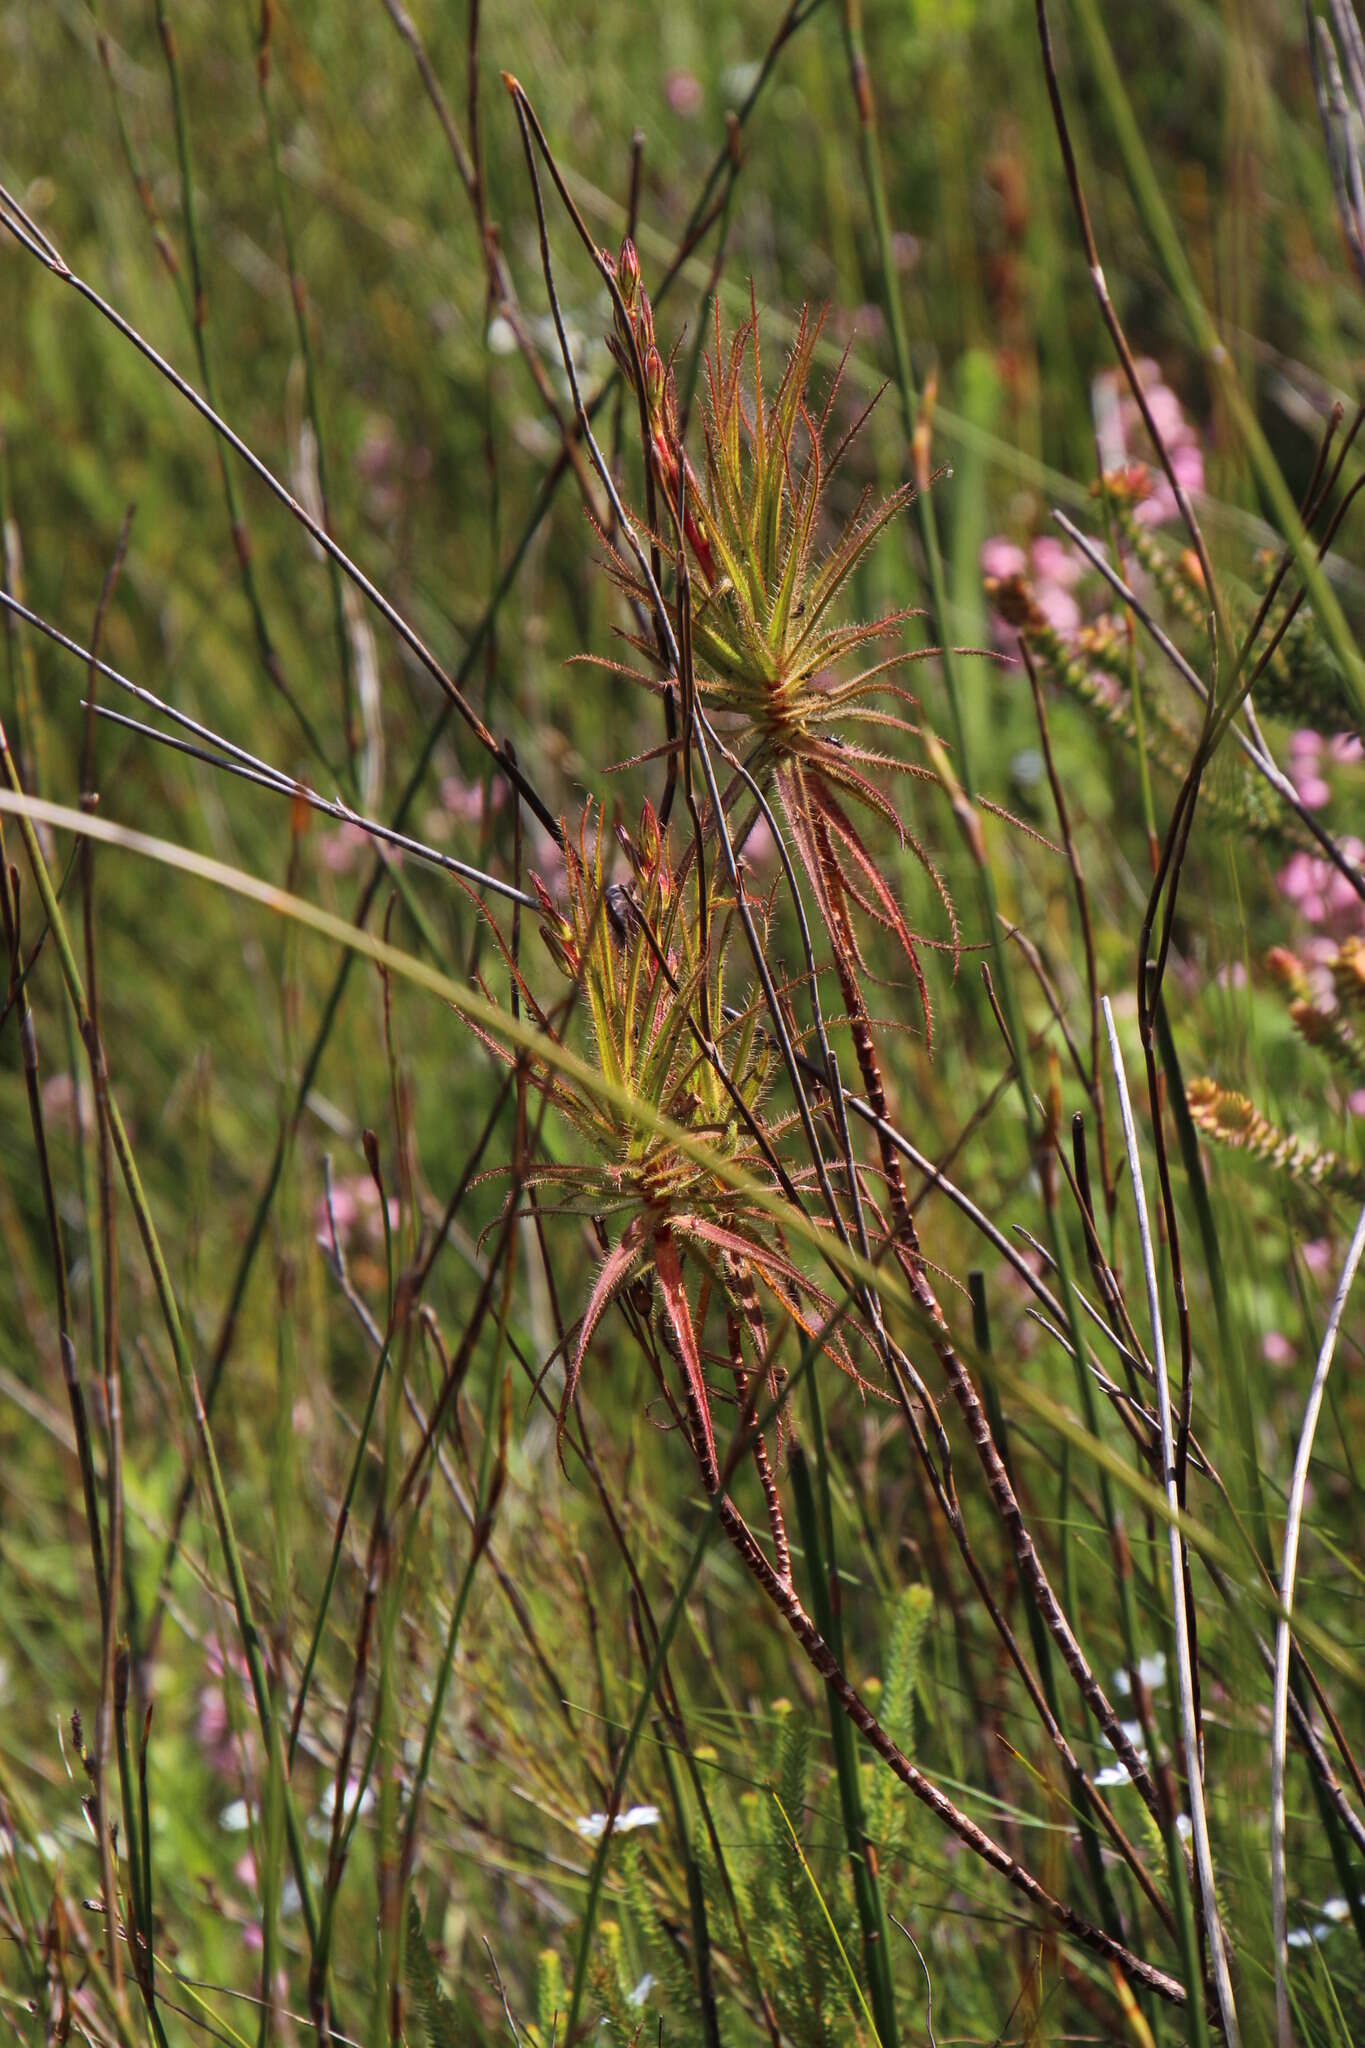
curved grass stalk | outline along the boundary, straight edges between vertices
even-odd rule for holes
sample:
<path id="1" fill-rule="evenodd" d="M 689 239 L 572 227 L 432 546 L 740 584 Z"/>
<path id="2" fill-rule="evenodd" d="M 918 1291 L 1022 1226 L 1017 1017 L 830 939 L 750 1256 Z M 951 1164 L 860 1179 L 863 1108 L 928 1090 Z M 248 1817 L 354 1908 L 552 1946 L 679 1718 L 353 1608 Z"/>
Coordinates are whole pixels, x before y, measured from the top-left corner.
<path id="1" fill-rule="evenodd" d="M 1179 1528 L 1173 1518 L 1168 1524 L 1173 1625 L 1187 1784 L 1206 1945 L 1228 2048 L 1239 2048 L 1240 2032 L 1228 1964 L 1227 1944 L 1218 1906 L 1205 1800 L 1188 1614 L 1185 1559 Z M 1118 1097 L 1147 1289 L 1163 1457 L 1163 1483 L 1171 1510 L 1179 1508 L 1174 1434 L 1159 1290 L 1140 1154 L 1124 1064 L 1108 997 L 1102 1003 Z"/>
<path id="2" fill-rule="evenodd" d="M 65 823 L 74 823 L 77 829 L 88 829 L 88 825 L 89 821 L 80 822 L 74 813 L 71 813 L 64 819 L 58 815 L 54 815 L 48 819 L 49 823 L 59 823 L 59 825 L 65 825 Z M 260 885 L 260 891 L 262 891 L 262 901 L 270 901 L 270 899 L 278 899 L 278 893 L 266 889 L 266 885 Z M 117 827 L 111 831 L 106 831 L 99 836 L 105 836 L 117 844 L 121 837 L 117 832 Z M 350 928 L 344 928 L 348 937 L 348 942 L 354 942 L 356 935 Z M 142 845 L 137 847 L 138 852 L 145 852 L 147 845 L 144 841 Z M 178 860 L 177 864 L 184 864 L 184 860 Z M 104 825 L 105 821 L 100 821 L 100 825 Z M 276 907 L 281 907 L 283 906 L 276 903 Z"/>
<path id="3" fill-rule="evenodd" d="M 1293 2036 L 1289 2010 L 1286 1912 L 1285 1779 L 1292 1612 L 1306 1490 L 1314 1440 L 1344 1312 L 1365 1248 L 1365 1212 L 1363 1208 L 1345 1260 L 1313 1374 L 1296 1452 L 1287 1505 L 1279 1590 L 1280 1612 L 1276 1628 L 1271 1744 L 1270 1801 L 1272 1914 L 1277 2032 L 1280 2048 L 1292 2048 Z"/>
<path id="4" fill-rule="evenodd" d="M 991 1361 L 992 1374 L 1006 1393 L 1040 1423 L 1083 1452 L 1099 1472 L 1103 1472 L 1129 1495 L 1135 1507 L 1178 1531 L 1183 1542 L 1215 1569 L 1235 1574 L 1246 1561 L 1245 1554 L 1182 1509 L 1172 1510 L 1164 1488 L 1133 1470 L 1110 1444 L 1092 1434 L 1079 1418 L 1036 1384 L 1026 1371 L 1015 1370 L 998 1357 Z M 1365 1666 L 1306 1614 L 1296 1623 L 1298 1636 L 1357 1691 L 1365 1695 Z M 1239 1589 L 1272 1617 L 1279 1613 L 1278 1593 L 1258 1575 L 1248 1583 L 1239 1582 Z"/>
<path id="5" fill-rule="evenodd" d="M 451 980 L 423 960 L 272 884 L 215 860 L 92 814 L 0 787 L 0 811 L 57 830 L 95 838 L 217 886 L 298 923 L 358 957 L 367 958 L 436 996 L 456 1013 L 596 1093 L 613 1108 L 640 1116 L 642 1127 L 665 1137 L 770 1215 L 817 1256 L 834 1261 L 844 1281 L 874 1287 L 924 1335 L 930 1327 L 898 1271 L 838 1247 L 798 1209 L 738 1168 L 711 1146 L 607 1081 L 592 1065 L 524 1020 L 499 1009 L 476 990 Z M 1127 1491 L 1137 1506 L 1176 1526 L 1189 1546 L 1229 1570 L 1239 1562 L 1237 1552 L 1183 1510 L 1172 1513 L 1162 1489 L 1132 1470 L 1110 1446 L 1041 1389 L 997 1359 L 991 1365 L 995 1376 L 1033 1414 L 1086 1452 L 1098 1469 Z M 1299 1633 L 1353 1687 L 1365 1694 L 1365 1666 L 1306 1616 Z M 1252 1586 L 1253 1595 L 1270 1613 L 1278 1606 L 1269 1589 Z M 915 1154 L 915 1162 L 932 1173 L 932 1164 Z M 909 1143 L 893 1130 L 893 1139 L 903 1148 Z"/>
<path id="6" fill-rule="evenodd" d="M 523 1017 L 500 1009 L 479 991 L 455 981 L 433 966 L 274 884 L 187 849 L 103 817 L 30 796 L 12 786 L 0 789 L 0 810 L 29 823 L 93 838 L 161 863 L 286 916 L 434 994 L 467 1021 L 522 1051 L 622 1115 L 637 1120 L 642 1137 L 663 1139 L 755 1207 L 769 1215 L 819 1257 L 832 1257 L 843 1279 L 875 1286 L 917 1325 L 921 1319 L 910 1294 L 894 1272 L 882 1270 L 855 1250 L 838 1247 L 799 1209 L 735 1163 L 722 1150 L 649 1104 Z"/>
<path id="7" fill-rule="evenodd" d="M 498 1032 L 579 1085 L 586 1085 L 619 1109 L 632 1110 L 630 1093 L 520 1018 L 502 1012 L 475 991 L 460 987 L 426 964 L 267 883 L 112 822 L 12 792 L 0 791 L 0 811 L 11 811 L 27 823 L 73 830 L 168 864 L 285 915 L 372 958 L 441 997 L 472 1023 Z M 1115 1960 L 1143 1986 L 1179 2003 L 1185 1994 L 1177 1982 L 1122 1948 L 1059 1901 L 900 1754 L 843 1675 L 842 1669 L 792 1593 L 772 1570 L 723 1492 L 716 1492 L 704 1536 L 719 1518 L 752 1575 L 781 1613 L 823 1679 L 834 1688 L 843 1709 L 902 1782 L 972 1849 L 1077 1939 Z M 646 1128 L 657 1132 L 783 1220 L 790 1231 L 818 1249 L 826 1243 L 813 1225 L 703 1142 L 638 1100 L 632 1106 Z M 874 1284 L 918 1321 L 915 1305 L 899 1276 L 841 1251 L 839 1256 L 853 1285 Z M 789 1398 L 799 1380 L 794 1373 L 781 1398 Z M 819 1350 L 818 1340 L 807 1342 L 808 1360 Z M 622 1750 L 621 1777 L 630 1757 Z"/>
<path id="8" fill-rule="evenodd" d="M 76 813 L 62 813 L 58 807 L 36 807 L 15 804 L 4 806 L 11 809 L 31 808 L 34 815 L 42 816 L 45 823 L 89 832 L 96 825 L 99 829 L 93 834 L 116 844 L 121 843 L 129 844 L 139 852 L 156 851 L 154 844 L 138 836 L 130 838 L 104 820 L 84 820 Z M 266 884 L 254 884 L 243 891 L 242 886 L 248 878 L 232 876 L 229 870 L 226 878 L 230 885 L 276 908 L 283 909 L 290 906 L 286 898 Z M 176 865 L 205 872 L 197 857 L 181 855 L 178 849 L 165 849 L 162 857 L 173 857 Z M 345 939 L 347 944 L 358 945 L 362 936 L 338 919 L 331 922 L 340 929 L 331 931 L 331 936 Z M 304 920 L 316 924 L 317 913 Z M 216 880 L 225 878 L 220 874 L 208 877 Z M 423 979 L 423 975 L 419 973 L 416 978 Z"/>

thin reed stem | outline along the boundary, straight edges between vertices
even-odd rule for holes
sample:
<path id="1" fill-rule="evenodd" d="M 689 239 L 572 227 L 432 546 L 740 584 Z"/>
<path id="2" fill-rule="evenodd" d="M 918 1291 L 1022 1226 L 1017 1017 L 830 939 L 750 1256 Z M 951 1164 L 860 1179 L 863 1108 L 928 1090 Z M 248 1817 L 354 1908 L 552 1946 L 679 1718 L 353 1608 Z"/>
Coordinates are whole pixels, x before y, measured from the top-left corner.
<path id="1" fill-rule="evenodd" d="M 1306 1492 L 1315 1436 L 1345 1310 L 1365 1248 L 1365 1213 L 1362 1209 L 1343 1266 L 1316 1361 L 1297 1444 L 1285 1516 L 1276 1631 L 1270 1757 L 1270 1828 L 1272 1907 L 1277 2035 L 1281 2048 L 1292 2048 L 1294 2036 L 1289 2013 L 1285 1835 L 1285 1771 L 1293 1605 Z"/>
<path id="2" fill-rule="evenodd" d="M 1160 1296 L 1140 1155 L 1122 1053 L 1107 996 L 1103 1006 L 1131 1181 L 1148 1302 L 1163 1456 L 1163 1484 L 1172 1518 L 1168 1524 L 1171 1576 L 1171 1599 L 1187 1790 L 1190 1804 L 1195 1860 L 1199 1881 L 1199 1902 L 1224 2036 L 1230 2048 L 1238 2048 L 1240 2032 L 1228 1965 L 1226 1941 L 1218 1905 L 1204 1794 L 1202 1751 L 1197 1724 L 1195 1678 L 1189 1626 L 1187 1561 L 1176 1517 L 1181 1506 L 1176 1469 L 1176 1448 L 1165 1353 Z"/>

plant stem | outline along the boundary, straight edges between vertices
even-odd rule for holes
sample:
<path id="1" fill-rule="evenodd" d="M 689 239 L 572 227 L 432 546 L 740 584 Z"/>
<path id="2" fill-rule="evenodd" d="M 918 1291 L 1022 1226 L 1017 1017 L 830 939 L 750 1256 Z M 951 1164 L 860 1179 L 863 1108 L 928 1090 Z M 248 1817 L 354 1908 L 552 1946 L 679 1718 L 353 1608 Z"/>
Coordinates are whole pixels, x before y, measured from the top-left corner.
<path id="1" fill-rule="evenodd" d="M 887 1924 L 878 1875 L 876 1853 L 867 1831 L 853 1728 L 833 1691 L 826 1689 L 847 1850 L 862 1934 L 863 1958 L 878 2038 L 885 2048 L 894 2048 L 898 2035 L 887 1936 Z M 837 1562 L 833 1539 L 825 1442 L 815 1373 L 807 1379 L 807 1397 L 818 1460 L 822 1513 L 818 1515 L 807 1460 L 800 1445 L 793 1445 L 789 1463 L 817 1625 L 842 1663 L 842 1624 L 838 1608 Z"/>
<path id="2" fill-rule="evenodd" d="M 244 1569 L 224 1483 L 165 1257 L 121 1111 L 111 1092 L 106 1103 L 111 1141 L 142 1242 L 172 1354 L 186 1412 L 198 1441 L 261 1728 L 267 1744 L 279 1742 L 279 1734 Z M 19 825 L 30 867 L 48 920 L 70 1003 L 83 1036 L 90 1030 L 91 1022 L 85 991 L 59 901 L 30 815 L 20 812 Z M 316 1939 L 317 1926 L 304 1838 L 290 1788 L 285 1787 L 286 1823 L 302 1910 L 310 1944 Z M 11 751 L 0 728 L 0 769 L 13 796 L 23 799 L 24 793 Z"/>

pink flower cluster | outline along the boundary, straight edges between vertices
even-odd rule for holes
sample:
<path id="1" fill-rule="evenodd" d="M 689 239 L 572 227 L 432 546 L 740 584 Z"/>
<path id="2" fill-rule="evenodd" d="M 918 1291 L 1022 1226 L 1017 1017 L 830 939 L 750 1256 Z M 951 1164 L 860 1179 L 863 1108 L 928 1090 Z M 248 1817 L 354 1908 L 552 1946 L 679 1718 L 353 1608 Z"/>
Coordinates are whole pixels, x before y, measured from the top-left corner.
<path id="1" fill-rule="evenodd" d="M 1082 622 L 1082 612 L 1073 591 L 1085 571 L 1085 564 L 1071 548 L 1053 536 L 1044 535 L 1034 539 L 1027 550 L 999 535 L 985 541 L 981 553 L 981 571 L 986 580 L 1004 582 L 1017 577 L 1026 577 L 1039 611 L 1052 629 L 1064 638 L 1076 633 Z M 1004 631 L 1010 646 L 1016 637 L 1012 628 Z"/>
<path id="2" fill-rule="evenodd" d="M 1326 965 L 1344 939 L 1365 935 L 1365 906 L 1345 876 L 1328 859 L 1299 850 L 1293 853 L 1276 878 L 1280 893 L 1308 924 L 1316 928 L 1315 934 L 1300 950 L 1314 965 Z M 1342 854 L 1352 865 L 1365 866 L 1365 841 L 1350 835 L 1338 842 Z"/>
<path id="3" fill-rule="evenodd" d="M 1296 950 L 1306 966 L 1315 1001 L 1330 1007 L 1336 1004 L 1332 967 L 1345 940 L 1365 938 L 1365 904 L 1345 874 L 1329 859 L 1300 849 L 1294 852 L 1276 876 L 1279 893 L 1311 930 L 1310 936 L 1296 941 Z M 1333 794 L 1321 771 L 1326 762 L 1357 764 L 1362 759 L 1361 741 L 1347 735 L 1327 741 L 1309 728 L 1294 733 L 1289 746 L 1287 771 L 1302 801 L 1311 809 L 1322 809 Z M 1351 834 L 1338 840 L 1339 852 L 1352 867 L 1365 870 L 1365 841 Z M 1353 1116 L 1365 1115 L 1365 1089 L 1355 1089 L 1347 1098 L 1347 1107 Z"/>
<path id="4" fill-rule="evenodd" d="M 1281 895 L 1312 932 L 1296 942 L 1296 950 L 1306 965 L 1315 1000 L 1331 1005 L 1336 1002 L 1331 968 L 1340 947 L 1348 939 L 1365 937 L 1365 905 L 1347 877 L 1328 859 L 1301 849 L 1293 852 L 1275 879 Z M 1356 764 L 1362 759 L 1361 741 L 1348 735 L 1326 740 L 1312 729 L 1300 729 L 1290 738 L 1286 770 L 1305 806 L 1322 810 L 1333 794 L 1322 772 L 1327 764 Z M 1365 867 L 1365 841 L 1351 834 L 1336 842 L 1345 861 L 1358 868 Z M 1357 1090 L 1347 1098 L 1352 1115 L 1365 1114 L 1365 1090 Z"/>
<path id="5" fill-rule="evenodd" d="M 1092 396 L 1101 466 L 1106 477 L 1126 478 L 1135 520 L 1146 527 L 1171 521 L 1178 513 L 1174 491 L 1149 437 L 1139 409 L 1120 373 L 1106 370 L 1093 381 Z M 988 584 L 1010 586 L 1022 580 L 1032 612 L 1065 641 L 1077 635 L 1085 622 L 1076 591 L 1089 567 L 1079 553 L 1054 535 L 1042 535 L 1026 548 L 999 534 L 983 543 L 980 568 Z M 1144 359 L 1138 366 L 1149 411 L 1182 488 L 1193 494 L 1204 487 L 1204 458 L 1197 431 L 1154 362 Z M 996 640 L 1011 647 L 1017 636 L 1017 626 L 995 619 Z M 1128 571 L 1142 580 L 1134 564 Z"/>
<path id="6" fill-rule="evenodd" d="M 1322 809 L 1330 799 L 1331 789 L 1323 774 L 1324 767 L 1342 764 L 1358 764 L 1365 755 L 1360 739 L 1352 735 L 1338 735 L 1326 740 L 1315 729 L 1303 728 L 1294 732 L 1289 741 L 1287 771 L 1302 802 L 1310 809 Z"/>
<path id="7" fill-rule="evenodd" d="M 1297 849 L 1276 876 L 1280 894 L 1315 932 L 1298 950 L 1311 965 L 1324 970 L 1343 939 L 1365 935 L 1365 906 L 1347 878 L 1326 858 Z M 1323 770 L 1332 766 L 1360 763 L 1362 743 L 1351 735 L 1327 739 L 1308 727 L 1294 732 L 1289 742 L 1286 771 L 1302 802 L 1311 810 L 1323 810 L 1333 793 Z M 1365 858 L 1365 843 L 1353 835 L 1338 842 L 1347 861 L 1358 866 Z"/>
<path id="8" fill-rule="evenodd" d="M 1092 405 L 1102 466 L 1106 473 L 1120 470 L 1137 460 L 1151 467 L 1153 490 L 1135 507 L 1135 518 L 1142 525 L 1159 525 L 1178 517 L 1178 508 L 1171 484 L 1147 433 L 1144 420 L 1121 372 L 1113 370 L 1098 374 L 1092 386 Z M 1191 494 L 1202 492 L 1205 480 L 1203 452 L 1197 430 L 1153 359 L 1141 359 L 1136 366 L 1149 411 L 1182 489 Z"/>

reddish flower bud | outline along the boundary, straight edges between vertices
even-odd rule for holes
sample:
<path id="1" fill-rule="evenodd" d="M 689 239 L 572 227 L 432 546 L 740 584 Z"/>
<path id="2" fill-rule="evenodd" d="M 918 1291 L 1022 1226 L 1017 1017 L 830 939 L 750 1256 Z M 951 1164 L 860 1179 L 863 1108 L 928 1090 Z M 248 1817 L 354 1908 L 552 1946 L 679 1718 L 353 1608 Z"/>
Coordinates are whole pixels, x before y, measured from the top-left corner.
<path id="1" fill-rule="evenodd" d="M 561 972 L 571 979 L 577 976 L 581 963 L 581 950 L 576 941 L 571 923 L 558 916 L 554 923 L 545 920 L 540 926 L 541 935 L 552 958 Z"/>
<path id="2" fill-rule="evenodd" d="M 715 583 L 715 569 L 713 552 L 709 543 L 699 527 L 691 509 L 690 502 L 684 513 L 684 527 L 686 538 L 700 570 L 708 583 Z M 689 487 L 696 481 L 691 475 L 689 464 Z"/>
<path id="3" fill-rule="evenodd" d="M 1296 998 L 1306 997 L 1310 992 L 1303 964 L 1295 953 L 1286 948 L 1275 945 L 1266 954 L 1266 966 L 1274 980 L 1290 994 Z"/>
<path id="4" fill-rule="evenodd" d="M 640 267 L 638 255 L 632 239 L 628 236 L 622 241 L 617 268 L 617 281 L 622 298 L 628 309 L 633 307 L 640 282 Z"/>

